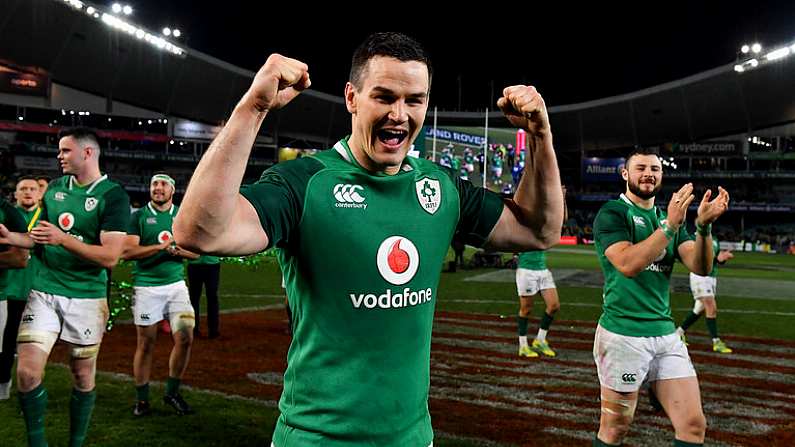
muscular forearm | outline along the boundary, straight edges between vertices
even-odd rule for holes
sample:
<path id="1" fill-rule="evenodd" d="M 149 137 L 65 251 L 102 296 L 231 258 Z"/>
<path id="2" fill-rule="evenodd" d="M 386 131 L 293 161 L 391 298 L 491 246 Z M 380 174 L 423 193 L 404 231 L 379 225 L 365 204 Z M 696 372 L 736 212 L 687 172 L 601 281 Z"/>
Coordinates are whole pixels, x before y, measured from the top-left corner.
<path id="1" fill-rule="evenodd" d="M 515 207 L 511 208 L 517 211 L 517 220 L 535 233 L 541 242 L 558 240 L 563 222 L 564 208 L 559 169 L 553 147 L 551 134 L 547 133 L 542 137 L 530 137 L 528 152 L 524 173 L 514 196 Z"/>
<path id="2" fill-rule="evenodd" d="M 33 240 L 28 233 L 22 233 L 10 232 L 6 239 L 6 243 L 9 245 L 21 248 L 29 249 L 33 248 L 35 244 Z"/>
<path id="3" fill-rule="evenodd" d="M 610 259 L 616 268 L 624 275 L 630 277 L 636 276 L 650 265 L 668 245 L 669 240 L 661 229 L 656 229 L 651 236 L 641 242 L 629 245 L 621 251 L 618 255 Z"/>
<path id="4" fill-rule="evenodd" d="M 158 244 L 159 245 L 155 245 L 141 246 L 141 245 L 126 247 L 124 252 L 122 256 L 124 260 L 134 260 L 147 258 L 152 256 L 156 254 L 162 250 L 162 246 Z"/>
<path id="5" fill-rule="evenodd" d="M 120 257 L 112 247 L 101 245 L 86 244 L 71 236 L 67 236 L 62 243 L 62 247 L 74 254 L 90 262 L 106 268 L 113 268 L 117 264 Z"/>
<path id="6" fill-rule="evenodd" d="M 697 233 L 694 250 L 693 265 L 689 267 L 693 273 L 704 276 L 709 274 L 712 270 L 714 257 L 715 255 L 713 251 L 711 234 L 705 237 Z"/>
<path id="7" fill-rule="evenodd" d="M 234 213 L 237 202 L 237 198 L 251 148 L 267 112 L 257 111 L 244 96 L 233 112 L 229 120 L 202 158 L 193 174 L 173 227 L 175 239 L 180 245 L 201 250 L 204 241 L 209 241 L 225 231 Z"/>

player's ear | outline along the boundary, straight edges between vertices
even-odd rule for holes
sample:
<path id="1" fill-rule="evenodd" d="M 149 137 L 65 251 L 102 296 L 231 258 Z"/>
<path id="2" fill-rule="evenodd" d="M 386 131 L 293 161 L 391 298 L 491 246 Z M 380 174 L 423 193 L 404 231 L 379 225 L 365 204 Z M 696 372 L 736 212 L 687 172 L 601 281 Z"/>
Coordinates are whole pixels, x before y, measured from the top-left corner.
<path id="1" fill-rule="evenodd" d="M 349 113 L 355 114 L 357 109 L 356 105 L 357 95 L 356 87 L 350 82 L 347 82 L 345 88 L 345 97 L 346 107 Z"/>
<path id="2" fill-rule="evenodd" d="M 626 168 L 622 168 L 621 170 L 621 174 L 622 178 L 624 181 L 628 181 L 628 171 Z"/>

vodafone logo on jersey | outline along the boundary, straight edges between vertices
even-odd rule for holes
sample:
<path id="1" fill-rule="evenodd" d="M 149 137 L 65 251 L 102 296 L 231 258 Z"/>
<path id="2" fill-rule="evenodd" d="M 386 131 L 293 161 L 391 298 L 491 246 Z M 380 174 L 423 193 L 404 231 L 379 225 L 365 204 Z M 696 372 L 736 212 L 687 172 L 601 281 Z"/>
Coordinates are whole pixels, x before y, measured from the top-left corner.
<path id="1" fill-rule="evenodd" d="M 391 236 L 384 240 L 380 245 L 377 254 L 377 263 L 378 269 L 383 278 L 390 283 L 396 285 L 403 285 L 410 281 L 414 276 L 418 270 L 420 259 L 416 246 L 407 238 L 400 236 Z"/>
<path id="2" fill-rule="evenodd" d="M 68 212 L 64 212 L 59 215 L 58 220 L 58 224 L 61 229 L 65 231 L 69 231 L 73 228 L 75 221 L 74 215 Z"/>
<path id="3" fill-rule="evenodd" d="M 160 243 L 164 243 L 164 242 L 173 240 L 173 236 L 170 231 L 164 230 L 158 234 L 158 240 Z"/>

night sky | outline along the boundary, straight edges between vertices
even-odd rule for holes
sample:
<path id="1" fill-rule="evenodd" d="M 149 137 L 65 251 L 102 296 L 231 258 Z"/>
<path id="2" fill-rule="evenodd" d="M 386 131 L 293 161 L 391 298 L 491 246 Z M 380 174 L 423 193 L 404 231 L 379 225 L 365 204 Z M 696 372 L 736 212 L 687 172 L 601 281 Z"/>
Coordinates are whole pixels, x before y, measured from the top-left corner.
<path id="1" fill-rule="evenodd" d="M 179 27 L 188 46 L 239 66 L 255 71 L 273 51 L 304 61 L 309 65 L 314 89 L 341 97 L 348 73 L 352 52 L 366 35 L 375 31 L 399 30 L 416 38 L 430 51 L 435 70 L 430 105 L 449 110 L 479 110 L 493 104 L 502 87 L 517 83 L 531 83 L 539 89 L 548 105 L 563 105 L 626 93 L 680 78 L 735 61 L 740 45 L 757 41 L 768 47 L 795 42 L 795 1 L 733 3 L 725 1 L 637 2 L 620 5 L 614 2 L 594 2 L 599 6 L 583 6 L 573 2 L 537 9 L 539 2 L 527 1 L 508 7 L 497 1 L 486 11 L 459 6 L 465 2 L 433 7 L 433 11 L 415 9 L 408 3 L 338 3 L 336 7 L 318 7 L 296 1 L 272 10 L 272 2 L 201 2 L 193 0 L 129 0 L 135 10 L 133 21 L 156 31 L 167 25 Z"/>

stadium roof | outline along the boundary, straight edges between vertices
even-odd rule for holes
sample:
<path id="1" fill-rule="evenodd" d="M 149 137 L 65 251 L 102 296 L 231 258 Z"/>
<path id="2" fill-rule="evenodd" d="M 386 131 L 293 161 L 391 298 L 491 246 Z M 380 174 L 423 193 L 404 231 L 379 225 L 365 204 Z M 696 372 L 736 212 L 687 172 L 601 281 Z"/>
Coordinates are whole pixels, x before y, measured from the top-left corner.
<path id="1" fill-rule="evenodd" d="M 117 101 L 174 116 L 211 123 L 223 121 L 248 86 L 254 73 L 193 49 L 185 48 L 182 56 L 170 53 L 104 23 L 62 1 L 46 0 L 5 0 L 0 13 L 0 59 L 13 62 L 17 67 L 31 67 L 46 71 L 54 82 L 107 98 L 110 105 Z M 795 58 L 788 58 L 742 73 L 736 73 L 731 63 L 675 81 L 627 94 L 576 104 L 549 107 L 558 150 L 572 151 L 615 148 L 635 145 L 698 140 L 753 131 L 795 121 Z M 341 97 L 308 90 L 265 123 L 263 131 L 279 137 L 298 138 L 327 143 L 350 131 L 350 119 Z M 439 125 L 483 125 L 483 115 L 465 112 L 439 112 Z M 489 126 L 507 128 L 507 123 L 499 112 L 491 112 Z"/>

